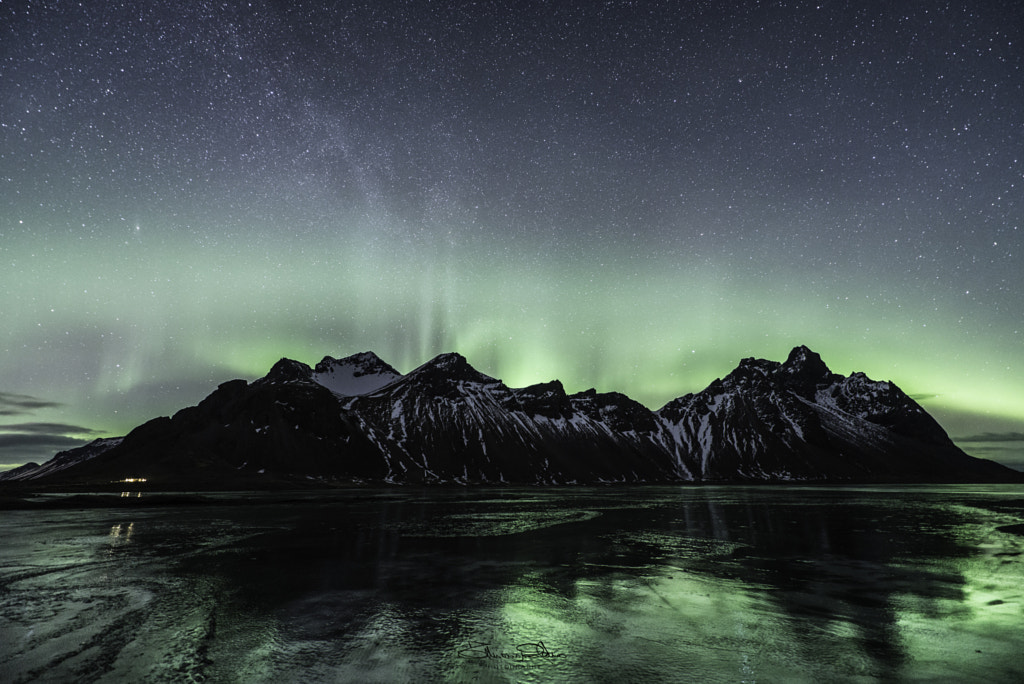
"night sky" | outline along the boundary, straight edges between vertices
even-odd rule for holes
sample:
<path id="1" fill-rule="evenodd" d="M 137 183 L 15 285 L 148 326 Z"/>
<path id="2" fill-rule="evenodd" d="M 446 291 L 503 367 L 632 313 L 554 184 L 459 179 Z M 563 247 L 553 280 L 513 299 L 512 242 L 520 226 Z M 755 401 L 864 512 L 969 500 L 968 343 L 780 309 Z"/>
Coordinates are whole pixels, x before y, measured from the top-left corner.
<path id="1" fill-rule="evenodd" d="M 440 352 L 459 351 L 478 369 L 515 387 L 560 378 L 568 390 L 622 391 L 654 409 L 731 371 L 744 356 L 783 360 L 795 344 L 811 346 L 835 371 L 894 381 L 921 403 L 970 454 L 1024 464 L 1024 4 L 1006 2 L 265 2 L 97 2 L 0 2 L 0 464 L 21 464 L 196 403 L 226 379 L 260 377 L 283 355 L 307 363 L 371 349 L 404 373 Z"/>

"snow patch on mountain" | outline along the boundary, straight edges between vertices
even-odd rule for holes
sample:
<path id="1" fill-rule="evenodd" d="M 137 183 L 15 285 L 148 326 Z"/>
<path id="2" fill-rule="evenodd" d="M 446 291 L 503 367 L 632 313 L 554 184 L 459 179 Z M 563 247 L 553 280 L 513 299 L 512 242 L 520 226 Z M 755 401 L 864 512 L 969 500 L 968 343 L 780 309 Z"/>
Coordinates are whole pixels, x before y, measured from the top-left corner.
<path id="1" fill-rule="evenodd" d="M 117 446 L 124 440 L 123 436 L 113 438 L 99 438 L 82 447 L 59 452 L 51 459 L 40 465 L 36 464 L 29 464 L 0 475 L 0 480 L 13 481 L 29 481 L 56 474 L 93 458 Z"/>
<path id="2" fill-rule="evenodd" d="M 380 389 L 403 377 L 399 372 L 371 352 L 363 352 L 339 360 L 326 355 L 323 360 L 314 367 L 311 378 L 317 383 L 338 395 L 345 396 L 360 396 Z"/>

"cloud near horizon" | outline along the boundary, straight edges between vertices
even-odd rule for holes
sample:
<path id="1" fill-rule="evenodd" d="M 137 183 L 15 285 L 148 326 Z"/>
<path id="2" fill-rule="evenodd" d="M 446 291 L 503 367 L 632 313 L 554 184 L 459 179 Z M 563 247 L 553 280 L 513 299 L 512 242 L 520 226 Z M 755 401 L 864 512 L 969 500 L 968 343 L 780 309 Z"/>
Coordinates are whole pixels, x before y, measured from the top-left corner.
<path id="1" fill-rule="evenodd" d="M 50 401 L 42 399 L 29 395 L 4 392 L 0 392 L 0 416 L 24 415 L 38 409 L 55 408 L 62 406 L 61 402 Z"/>
<path id="2" fill-rule="evenodd" d="M 0 432 L 0 472 L 6 471 L 29 462 L 44 463 L 61 451 L 83 446 L 91 441 L 94 437 L 82 438 L 72 437 L 61 434 L 33 433 L 20 432 L 6 433 Z M 0 426 L 1 431 L 5 426 Z"/>
<path id="3" fill-rule="evenodd" d="M 17 423 L 0 424 L 0 462 L 0 471 L 8 470 L 30 461 L 45 462 L 59 451 L 82 446 L 101 434 L 97 429 L 61 422 L 29 421 Z M 61 407 L 63 403 L 24 394 L 0 392 L 0 416 L 27 416 L 39 411 Z"/>
<path id="4" fill-rule="evenodd" d="M 0 450 L 12 449 L 23 449 L 27 447 L 45 447 L 69 448 L 82 445 L 88 442 L 89 440 L 54 434 L 10 433 L 0 434 Z"/>
<path id="5" fill-rule="evenodd" d="M 81 426 L 63 423 L 47 422 L 25 422 L 27 423 L 4 424 L 0 424 L 0 433 L 54 434 L 65 435 L 77 434 L 80 435 L 94 435 L 99 434 L 98 430 Z"/>
<path id="6" fill-rule="evenodd" d="M 987 432 L 982 434 L 960 437 L 956 439 L 957 442 L 976 443 L 992 443 L 1015 442 L 1024 442 L 1024 433 L 1020 432 L 1009 432 L 999 433 Z"/>

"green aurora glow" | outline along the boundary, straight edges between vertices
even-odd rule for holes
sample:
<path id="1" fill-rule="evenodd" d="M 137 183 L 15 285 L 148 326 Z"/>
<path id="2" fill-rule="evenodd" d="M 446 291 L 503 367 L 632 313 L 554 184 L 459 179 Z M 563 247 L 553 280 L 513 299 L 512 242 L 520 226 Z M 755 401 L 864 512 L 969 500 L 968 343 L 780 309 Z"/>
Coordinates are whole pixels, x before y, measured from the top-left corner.
<path id="1" fill-rule="evenodd" d="M 0 393 L 35 398 L 46 407 L 0 406 L 0 464 L 45 458 L 41 441 L 19 440 L 27 421 L 65 424 L 60 439 L 122 434 L 145 420 L 196 403 L 227 378 L 259 378 L 283 355 L 308 363 L 371 349 L 404 373 L 440 352 L 459 351 L 477 368 L 516 387 L 560 378 L 568 390 L 622 391 L 654 409 L 729 372 L 745 356 L 782 360 L 797 343 L 814 348 L 834 371 L 892 380 L 922 403 L 969 452 L 1024 465 L 1024 237 L 1021 233 L 1024 139 L 1020 134 L 1022 22 L 1007 21 L 1015 5 L 939 20 L 956 35 L 932 35 L 933 17 L 911 12 L 906 19 L 933 51 L 961 44 L 995 46 L 949 63 L 937 90 L 886 51 L 887 9 L 874 8 L 850 23 L 781 8 L 779 17 L 692 9 L 654 3 L 650 16 L 609 17 L 581 5 L 566 23 L 535 22 L 512 11 L 458 17 L 416 2 L 384 25 L 358 15 L 324 47 L 332 22 L 311 38 L 297 17 L 335 18 L 330 7 L 298 2 L 295 13 L 257 2 L 252 10 L 181 10 L 169 48 L 154 37 L 157 24 L 78 17 L 74 8 L 9 10 L 1 33 L 0 127 Z M 190 60 L 187 85 L 167 79 L 181 59 Z M 528 47 L 494 44 L 508 25 Z M 864 56 L 846 45 L 851 36 L 878 50 Z M 568 74 L 555 85 L 537 75 L 547 67 Z M 639 31 L 650 49 L 638 50 L 622 36 Z M 596 39 L 615 65 L 586 52 Z M 140 18 L 164 11 L 159 3 L 141 3 Z M 304 53 L 303 39 L 324 48 L 316 58 Z M 933 65 L 912 50 L 898 59 Z M 360 82 L 351 63 L 377 76 Z M 227 44 L 218 31 L 229 24 L 236 33 Z M 864 72 L 871 57 L 887 68 Z M 623 72 L 635 90 L 617 89 Z"/>
<path id="2" fill-rule="evenodd" d="M 85 242 L 73 251 L 40 249 L 36 239 L 6 250 L 14 262 L 31 265 L 31 279 L 13 270 L 0 275 L 0 286 L 15 305 L 7 319 L 4 354 L 3 376 L 16 391 L 60 400 L 62 417 L 120 435 L 144 420 L 196 402 L 226 378 L 259 378 L 282 355 L 315 364 L 325 354 L 340 356 L 370 348 L 404 372 L 444 351 L 459 351 L 480 369 L 516 387 L 559 378 L 570 392 L 592 387 L 625 393 L 653 408 L 687 392 L 698 391 L 749 355 L 782 360 L 795 343 L 817 350 L 835 372 L 863 371 L 877 379 L 891 379 L 911 395 L 928 395 L 925 404 L 955 435 L 1005 429 L 1024 420 L 1024 378 L 1013 343 L 1020 332 L 982 320 L 967 300 L 960 309 L 933 306 L 926 295 L 888 297 L 878 281 L 858 272 L 779 277 L 734 262 L 715 263 L 699 256 L 683 262 L 653 253 L 644 264 L 598 247 L 552 258 L 526 250 L 481 260 L 481 246 L 453 247 L 440 254 L 417 248 L 406 255 L 375 254 L 355 237 L 329 250 L 314 241 L 224 248 L 160 243 L 158 260 L 151 260 L 148 231 L 132 227 L 118 238 Z"/>

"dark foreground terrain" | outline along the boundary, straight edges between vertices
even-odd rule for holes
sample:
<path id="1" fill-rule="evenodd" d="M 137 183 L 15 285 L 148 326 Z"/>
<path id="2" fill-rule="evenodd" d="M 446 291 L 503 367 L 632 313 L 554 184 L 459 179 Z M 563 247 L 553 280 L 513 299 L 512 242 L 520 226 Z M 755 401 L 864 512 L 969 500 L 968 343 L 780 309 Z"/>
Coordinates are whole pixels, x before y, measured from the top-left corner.
<path id="1" fill-rule="evenodd" d="M 3 514 L 0 545 L 0 681 L 53 681 L 561 681 L 1019 681 L 1024 675 L 1019 635 L 1024 599 L 1024 490 L 1012 484 L 926 487 L 666 487 L 483 489 L 354 489 L 334 492 L 171 495 L 163 499 L 131 491 L 114 499 L 51 494 Z"/>

